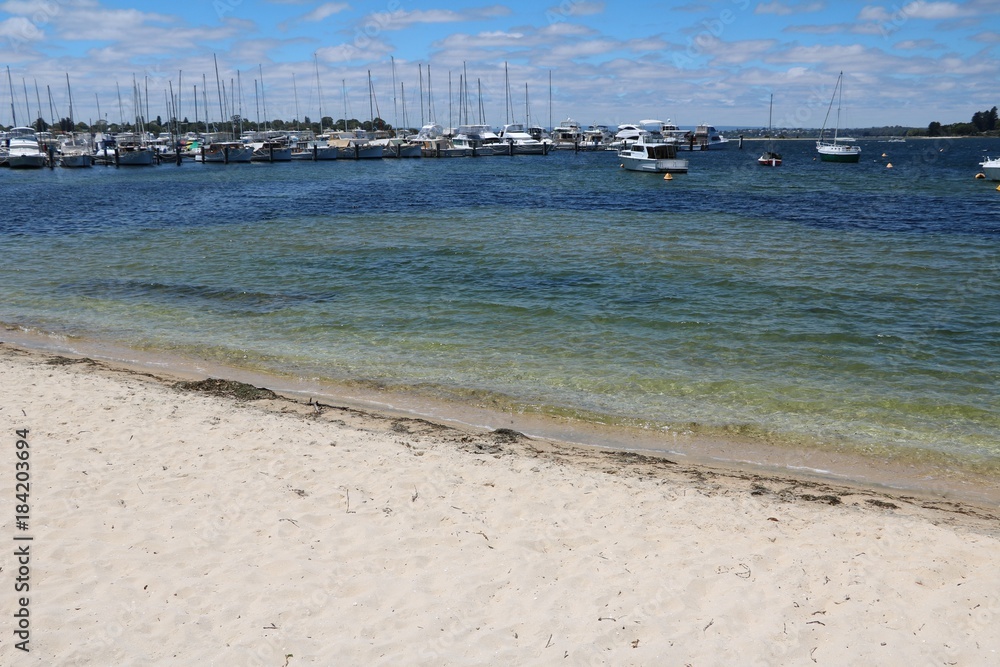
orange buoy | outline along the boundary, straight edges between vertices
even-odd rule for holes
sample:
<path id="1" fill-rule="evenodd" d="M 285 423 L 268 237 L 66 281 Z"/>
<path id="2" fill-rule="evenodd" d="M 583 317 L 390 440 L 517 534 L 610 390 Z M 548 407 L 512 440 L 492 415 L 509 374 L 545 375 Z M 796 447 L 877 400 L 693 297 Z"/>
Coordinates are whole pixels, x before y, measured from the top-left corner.
<path id="1" fill-rule="evenodd" d="M 672 180 L 672 176 L 670 173 L 666 173 L 663 178 L 665 180 Z"/>
<path id="2" fill-rule="evenodd" d="M 980 172 L 975 175 L 975 179 L 985 179 L 985 174 Z"/>
<path id="3" fill-rule="evenodd" d="M 891 169 L 893 168 L 893 166 L 891 162 L 889 163 L 887 163 L 886 168 Z"/>

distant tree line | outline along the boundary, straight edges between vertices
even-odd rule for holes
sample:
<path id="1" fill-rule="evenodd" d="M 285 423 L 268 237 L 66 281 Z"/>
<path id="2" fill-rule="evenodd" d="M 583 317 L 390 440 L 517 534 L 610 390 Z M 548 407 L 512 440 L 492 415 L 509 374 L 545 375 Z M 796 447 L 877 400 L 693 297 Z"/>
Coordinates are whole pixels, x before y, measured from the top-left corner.
<path id="1" fill-rule="evenodd" d="M 984 134 L 1000 134 L 1000 119 L 998 119 L 998 109 L 995 105 L 990 111 L 978 111 L 974 113 L 970 123 L 957 123 L 946 125 L 936 122 L 931 122 L 927 129 L 927 136 L 972 136 Z"/>

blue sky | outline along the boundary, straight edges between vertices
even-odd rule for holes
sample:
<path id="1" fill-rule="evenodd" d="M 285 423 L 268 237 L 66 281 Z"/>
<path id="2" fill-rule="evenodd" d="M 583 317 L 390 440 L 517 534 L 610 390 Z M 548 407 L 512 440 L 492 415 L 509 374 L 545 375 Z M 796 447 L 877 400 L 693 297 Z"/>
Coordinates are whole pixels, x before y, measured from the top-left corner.
<path id="1" fill-rule="evenodd" d="M 133 78 L 149 101 L 150 116 L 166 116 L 168 89 L 181 93 L 182 117 L 195 118 L 194 87 L 198 89 L 198 117 L 221 117 L 214 56 L 229 100 L 233 86 L 242 91 L 235 106 L 248 118 L 270 117 L 343 116 L 365 119 L 370 116 L 369 71 L 380 117 L 402 124 L 404 102 L 410 127 L 432 118 L 445 125 L 460 122 L 460 80 L 469 82 L 464 104 L 473 123 L 483 111 L 488 124 L 525 120 L 525 93 L 532 122 L 545 125 L 571 117 L 582 123 L 617 124 L 647 118 L 671 119 L 683 127 L 705 122 L 717 125 L 766 126 L 768 98 L 773 93 L 775 127 L 820 127 L 839 71 L 844 71 L 845 126 L 967 122 L 974 112 L 1000 104 L 1000 1 L 702 0 L 607 2 L 588 0 L 490 2 L 397 0 L 325 2 L 295 0 L 177 0 L 167 3 L 130 3 L 111 0 L 0 0 L 0 63 L 10 68 L 19 123 L 29 113 L 49 118 L 49 95 L 57 116 L 68 116 L 66 74 L 72 83 L 75 119 L 91 122 L 100 114 L 112 122 L 132 117 Z M 0 88 L 0 124 L 12 123 L 10 86 L 6 80 Z"/>

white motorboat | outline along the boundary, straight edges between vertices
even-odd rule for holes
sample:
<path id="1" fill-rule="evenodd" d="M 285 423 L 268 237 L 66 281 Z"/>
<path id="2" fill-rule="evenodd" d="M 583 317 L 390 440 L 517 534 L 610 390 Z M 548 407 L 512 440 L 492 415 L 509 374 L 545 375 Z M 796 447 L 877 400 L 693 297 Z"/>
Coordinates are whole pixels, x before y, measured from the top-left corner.
<path id="1" fill-rule="evenodd" d="M 215 141 L 201 147 L 200 152 L 195 156 L 195 160 L 207 163 L 227 164 L 232 163 L 251 163 L 254 151 L 253 146 L 237 141 Z"/>
<path id="2" fill-rule="evenodd" d="M 987 179 L 994 181 L 1000 181 L 1000 158 L 992 158 L 986 157 L 984 161 L 980 165 L 983 173 Z"/>
<path id="3" fill-rule="evenodd" d="M 411 140 L 419 144 L 421 148 L 423 157 L 467 157 L 472 155 L 472 148 L 468 146 L 455 146 L 451 138 L 444 134 L 442 126 L 434 122 L 423 125 L 417 134 Z"/>
<path id="4" fill-rule="evenodd" d="M 509 154 L 508 147 L 504 145 L 501 138 L 487 125 L 460 125 L 451 139 L 453 146 L 460 148 L 469 148 L 472 156 L 487 156 L 497 154 Z"/>
<path id="5" fill-rule="evenodd" d="M 120 166 L 152 166 L 155 158 L 153 147 L 149 146 L 144 135 L 132 133 L 123 133 L 114 136 L 114 149 L 116 164 Z"/>
<path id="6" fill-rule="evenodd" d="M 382 159 L 384 152 L 384 145 L 372 141 L 363 129 L 359 128 L 351 131 L 331 132 L 328 145 L 338 148 L 338 159 Z"/>
<path id="7" fill-rule="evenodd" d="M 7 163 L 10 168 L 41 168 L 47 165 L 48 155 L 42 148 L 35 130 L 29 127 L 15 127 L 9 131 Z"/>
<path id="8" fill-rule="evenodd" d="M 509 147 L 509 155 L 545 155 L 551 145 L 535 138 L 529 133 L 525 131 L 523 124 L 517 123 L 505 124 L 497 135 L 501 142 Z"/>
<path id="9" fill-rule="evenodd" d="M 551 136 L 553 148 L 560 149 L 574 149 L 578 148 L 583 139 L 584 134 L 580 124 L 570 118 L 568 118 L 552 129 Z"/>
<path id="10" fill-rule="evenodd" d="M 83 168 L 92 166 L 93 162 L 93 153 L 89 141 L 75 134 L 62 136 L 59 151 L 60 156 L 59 163 L 62 167 L 71 168 Z"/>
<path id="11" fill-rule="evenodd" d="M 623 168 L 632 171 L 659 173 L 687 173 L 689 165 L 689 160 L 677 157 L 678 143 L 672 139 L 667 139 L 658 131 L 650 129 L 644 129 L 642 134 L 633 142 L 629 145 L 620 149 L 618 153 Z"/>
<path id="12" fill-rule="evenodd" d="M 689 132 L 684 133 L 684 138 L 679 142 L 679 146 L 682 150 L 701 151 L 725 148 L 729 142 L 714 126 L 706 124 L 698 125 L 693 133 Z"/>

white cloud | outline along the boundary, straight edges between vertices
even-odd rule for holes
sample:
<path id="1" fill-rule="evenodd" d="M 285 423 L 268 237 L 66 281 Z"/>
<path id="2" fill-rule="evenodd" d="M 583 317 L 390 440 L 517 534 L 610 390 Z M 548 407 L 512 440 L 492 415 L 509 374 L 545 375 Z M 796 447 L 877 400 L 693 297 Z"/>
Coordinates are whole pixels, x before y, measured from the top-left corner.
<path id="1" fill-rule="evenodd" d="M 480 21 L 512 14 L 510 8 L 500 5 L 495 5 L 490 7 L 466 9 L 459 11 L 444 9 L 420 10 L 399 10 L 388 12 L 377 12 L 370 14 L 361 21 L 366 28 L 376 28 L 380 30 L 401 30 L 416 24 L 435 24 Z"/>
<path id="2" fill-rule="evenodd" d="M 335 3 L 331 2 L 322 4 L 301 18 L 302 22 L 317 22 L 322 21 L 331 16 L 346 11 L 350 6 L 346 3 Z"/>
<path id="3" fill-rule="evenodd" d="M 761 3 L 756 6 L 754 13 L 759 14 L 787 15 L 818 12 L 824 9 L 824 4 L 818 1 L 806 3 L 801 2 L 795 3 L 788 3 L 777 0 L 770 2 Z"/>
<path id="4" fill-rule="evenodd" d="M 44 38 L 44 31 L 39 28 L 35 23 L 22 16 L 15 16 L 0 22 L 0 38 L 8 39 L 11 45 L 16 45 L 20 43 L 38 41 Z"/>
<path id="5" fill-rule="evenodd" d="M 568 0 L 546 10 L 546 16 L 552 16 L 553 15 L 566 17 L 573 16 L 586 16 L 600 14 L 604 12 L 606 5 L 602 2 L 592 2 L 585 0 Z"/>
<path id="6" fill-rule="evenodd" d="M 889 8 L 883 6 L 869 5 L 862 8 L 858 15 L 858 20 L 884 22 L 911 19 L 944 20 L 968 17 L 976 14 L 974 9 L 951 2 L 928 2 L 924 0 L 916 0 L 901 7 L 894 5 Z"/>

